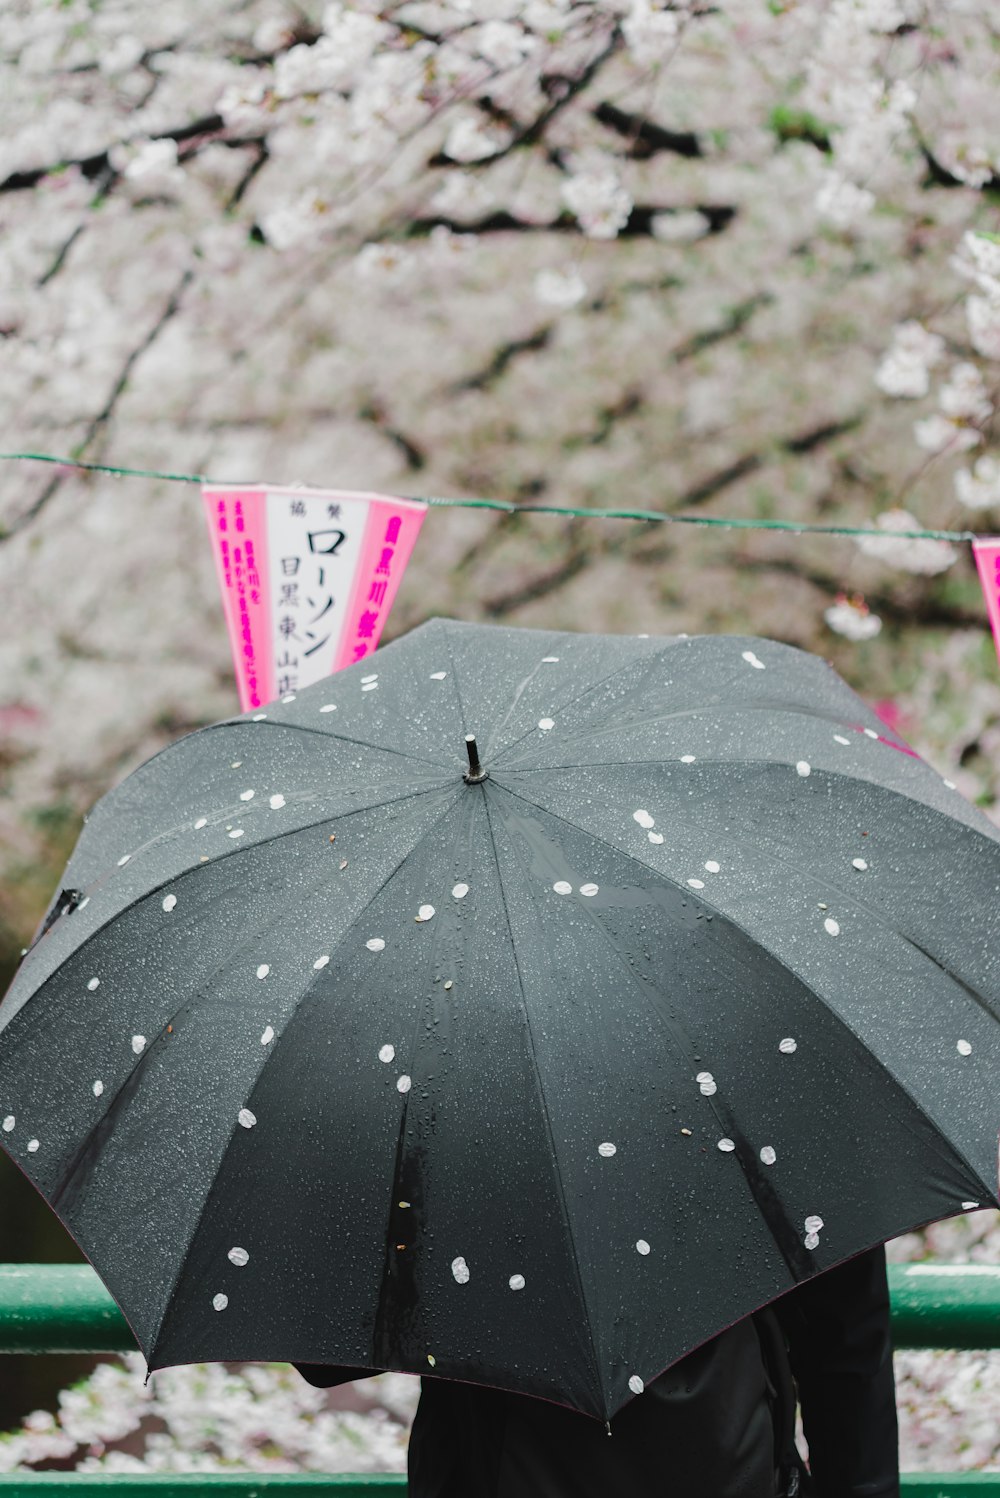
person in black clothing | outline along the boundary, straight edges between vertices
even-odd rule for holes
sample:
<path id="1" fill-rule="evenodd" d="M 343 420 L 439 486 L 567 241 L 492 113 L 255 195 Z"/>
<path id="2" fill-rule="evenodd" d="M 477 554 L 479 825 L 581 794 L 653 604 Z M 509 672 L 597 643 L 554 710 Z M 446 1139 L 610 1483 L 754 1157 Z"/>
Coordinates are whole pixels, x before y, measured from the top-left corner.
<path id="1" fill-rule="evenodd" d="M 409 1498 L 779 1498 L 899 1498 L 897 1431 L 884 1249 L 879 1247 L 804 1283 L 767 1309 L 735 1324 L 669 1368 L 613 1418 L 609 1436 L 598 1422 L 562 1407 L 525 1396 L 441 1379 L 425 1378 L 409 1445 Z M 323 1388 L 357 1375 L 356 1371 L 313 1365 L 295 1365 L 307 1380 Z M 808 1472 L 794 1446 L 795 1395 L 800 1402 L 810 1459 Z"/>

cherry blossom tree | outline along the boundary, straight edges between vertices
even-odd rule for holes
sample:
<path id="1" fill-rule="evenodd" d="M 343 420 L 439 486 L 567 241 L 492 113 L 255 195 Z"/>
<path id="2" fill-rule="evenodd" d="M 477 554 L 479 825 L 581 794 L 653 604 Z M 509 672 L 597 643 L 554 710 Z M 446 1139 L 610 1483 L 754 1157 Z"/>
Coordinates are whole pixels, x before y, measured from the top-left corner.
<path id="1" fill-rule="evenodd" d="M 432 512 L 391 623 L 397 633 L 433 612 L 554 627 L 646 632 L 746 630 L 825 652 L 962 791 L 996 814 L 1000 792 L 1000 687 L 968 545 L 906 532 L 1000 528 L 995 412 L 1000 358 L 998 35 L 991 0 L 673 0 L 244 1 L 205 7 L 190 0 L 9 0 L 0 41 L 0 380 L 7 449 L 177 474 L 515 500 L 513 516 L 457 507 Z M 24 462 L 0 464 L 0 581 L 9 623 L 0 640 L 0 938 L 11 954 L 29 937 L 87 804 L 165 740 L 234 708 L 228 653 L 195 487 Z M 857 539 L 672 524 L 676 516 L 869 528 Z M 531 513 L 532 502 L 657 511 L 662 524 Z"/>

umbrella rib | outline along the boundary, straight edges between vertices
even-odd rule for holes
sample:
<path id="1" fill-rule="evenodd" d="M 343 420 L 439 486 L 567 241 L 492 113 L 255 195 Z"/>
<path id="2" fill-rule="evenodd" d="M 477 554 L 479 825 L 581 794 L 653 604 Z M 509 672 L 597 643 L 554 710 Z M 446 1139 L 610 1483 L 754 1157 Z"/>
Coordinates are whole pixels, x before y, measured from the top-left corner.
<path id="1" fill-rule="evenodd" d="M 646 874 L 652 874 L 686 895 L 692 894 L 673 878 L 644 863 L 633 854 L 616 846 L 605 838 L 538 802 L 534 801 L 508 786 L 503 786 L 507 792 L 526 804 L 602 844 L 641 868 Z M 843 1027 L 866 1052 L 919 1113 L 929 1114 L 927 1109 L 915 1098 L 906 1085 L 883 1059 L 875 1054 L 843 1016 L 833 1009 L 820 994 L 815 995 L 835 1022 Z M 867 906 L 863 906 L 881 925 L 887 927 L 927 959 L 971 997 L 993 1018 L 998 1018 L 985 1000 L 917 943 L 881 918 Z M 728 912 L 713 904 L 698 891 L 699 902 L 710 908 L 722 919 L 730 924 L 769 955 L 776 963 L 798 980 L 797 975 L 787 962 L 756 936 L 750 932 Z M 983 1180 L 978 1170 L 957 1147 L 949 1145 L 953 1158 L 959 1159 L 968 1169 L 971 1175 L 993 1200 L 997 1200 L 997 1192 Z M 939 1150 L 939 1158 L 946 1159 L 946 1155 Z M 796 870 L 809 876 L 808 871 Z"/>
<path id="2" fill-rule="evenodd" d="M 419 763 L 440 767 L 440 760 L 410 753 L 408 751 L 381 743 L 363 740 L 345 734 L 329 732 L 323 729 L 292 721 L 262 719 L 263 726 L 270 729 L 282 729 L 317 735 L 325 740 L 351 744 L 389 754 Z M 240 726 L 247 720 L 237 718 L 206 726 L 201 732 L 208 733 L 216 729 Z"/>
<path id="3" fill-rule="evenodd" d="M 187 996 L 174 1012 L 167 1017 L 160 1029 L 159 1033 L 150 1042 L 142 1054 L 141 1058 L 132 1069 L 129 1074 L 115 1093 L 109 1100 L 105 1110 L 100 1117 L 88 1131 L 84 1138 L 76 1149 L 72 1159 L 66 1169 L 61 1175 L 60 1180 L 52 1193 L 52 1204 L 56 1205 L 67 1188 L 78 1170 L 79 1166 L 85 1161 L 91 1141 L 103 1128 L 108 1122 L 118 1111 L 118 1105 L 122 1099 L 131 1093 L 135 1087 L 135 1079 L 147 1068 L 148 1062 L 153 1054 L 163 1041 L 166 1033 L 166 1029 L 178 1016 L 187 1007 L 200 999 L 204 999 L 210 989 L 211 984 L 221 972 L 225 971 L 226 967 L 234 960 L 235 953 L 229 953 L 225 960 L 215 967 L 211 973 L 210 980 L 202 982 L 192 995 Z M 421 833 L 416 841 L 403 855 L 386 875 L 385 878 L 373 892 L 365 904 L 361 909 L 367 909 L 372 900 L 376 899 L 385 887 L 407 860 L 421 837 L 427 836 L 427 832 L 431 828 L 422 828 Z M 169 1292 L 159 1325 L 150 1343 L 150 1353 L 153 1353 L 157 1337 L 162 1329 L 168 1310 L 174 1296 L 175 1291 L 183 1269 L 184 1260 L 193 1238 L 193 1234 L 181 1258 L 181 1269 L 178 1269 L 177 1275 L 174 1280 L 174 1284 Z M 253 945 L 260 941 L 260 936 L 272 927 L 280 923 L 282 916 L 278 913 L 270 923 L 264 926 L 255 927 L 240 950 L 245 951 Z M 298 1013 L 298 1009 L 304 1000 L 311 991 L 311 987 L 319 981 L 319 977 L 315 977 L 308 979 L 308 987 L 301 993 L 292 1011 L 292 1014 Z M 260 1076 L 274 1053 L 269 1049 L 263 1056 L 262 1066 L 253 1084 L 253 1088 L 256 1088 L 257 1082 L 259 1082 Z M 331 956 L 333 951 L 337 950 L 337 945 L 346 940 L 348 931 L 353 929 L 359 917 L 361 917 L 361 911 L 344 932 L 339 942 L 332 947 Z M 235 1134 L 235 1125 L 220 1157 L 220 1167 L 221 1167 Z M 311 887 L 308 893 L 313 894 L 322 887 L 323 882 L 327 877 L 324 872 Z M 456 797 L 452 797 L 452 799 L 442 812 L 437 820 L 440 821 L 449 813 Z M 198 872 L 198 864 L 189 872 Z M 211 1194 L 211 1185 L 205 1200 L 206 1202 Z M 290 833 L 284 833 L 280 836 L 290 836 Z M 151 894 L 159 893 L 159 891 L 153 890 Z M 195 1227 L 195 1231 L 198 1231 L 198 1227 Z M 432 825 L 438 824 L 434 821 Z M 163 889 L 163 884 L 159 886 Z"/>
<path id="4" fill-rule="evenodd" d="M 201 1207 L 195 1227 L 179 1259 L 179 1266 L 164 1304 L 164 1309 L 150 1344 L 150 1355 L 155 1354 L 155 1348 L 174 1301 L 187 1257 L 202 1218 L 210 1202 L 238 1128 L 238 1124 L 233 1126 L 219 1157 L 218 1165 Z M 429 827 L 423 827 L 414 841 L 391 868 L 363 906 L 362 911 L 369 907 L 408 859 L 419 842 L 450 813 L 458 797 L 456 793 Z M 309 997 L 316 984 L 322 980 L 320 974 L 307 979 L 307 986 L 300 995 L 285 1024 L 285 1029 Z M 263 1057 L 262 1064 L 247 1094 L 247 1101 L 251 1101 L 263 1074 L 277 1050 L 277 1046 L 268 1048 Z M 331 945 L 331 958 L 357 924 L 362 912 L 357 916 L 344 931 L 339 940 Z M 140 1066 L 144 1065 L 149 1055 L 162 1039 L 165 1031 L 164 1026 L 144 1053 Z M 112 1108 L 128 1084 L 128 1078 L 113 1100 Z M 325 875 L 310 889 L 310 895 L 322 885 Z M 258 941 L 261 933 L 257 929 L 248 941 Z M 279 914 L 272 924 L 278 924 L 282 918 Z M 203 996 L 206 988 L 204 984 L 199 992 Z M 221 963 L 216 973 L 226 965 Z M 186 1006 L 181 1005 L 176 1014 Z M 112 1110 L 108 1109 L 103 1118 Z"/>
<path id="5" fill-rule="evenodd" d="M 594 681 L 574 696 L 559 705 L 558 711 L 563 712 L 620 675 L 622 670 L 622 666 L 620 662 L 616 667 L 605 676 Z M 666 642 L 661 649 L 652 651 L 643 657 L 643 664 L 658 659 L 669 650 L 681 643 L 680 639 L 675 637 Z M 508 754 L 531 737 L 535 730 L 533 726 L 519 737 L 497 751 L 498 758 Z M 501 726 L 505 725 L 516 703 L 516 699 Z M 528 685 L 526 681 L 519 690 Z"/>
<path id="6" fill-rule="evenodd" d="M 842 717 L 778 699 L 769 698 L 752 703 L 729 704 L 719 703 L 708 706 L 685 708 L 634 719 L 627 723 L 619 721 L 600 726 L 581 724 L 577 731 L 570 730 L 566 736 L 570 744 L 577 738 L 591 738 L 610 733 L 621 734 L 629 728 L 646 728 L 680 719 L 718 715 L 762 712 L 773 714 L 776 710 L 790 717 L 803 717 L 816 722 L 823 722 L 857 731 L 856 727 Z M 883 738 L 884 742 L 898 751 L 921 762 L 926 763 L 909 748 Z M 548 768 L 572 768 L 591 767 L 591 761 L 582 765 L 574 764 L 543 767 Z M 700 760 L 701 763 L 728 763 L 724 761 Z M 661 762 L 657 761 L 627 761 L 630 763 Z M 600 764 L 617 762 L 594 762 L 594 767 Z M 516 773 L 512 767 L 509 773 Z"/>
<path id="7" fill-rule="evenodd" d="M 144 900 L 151 898 L 178 880 L 215 867 L 226 859 L 248 855 L 264 844 L 268 846 L 319 826 L 337 816 L 351 816 L 444 790 L 447 786 L 434 785 L 359 807 L 351 812 L 339 813 L 334 811 L 321 818 L 277 833 L 273 836 L 244 846 L 228 849 L 204 863 L 190 864 L 146 891 L 136 900 L 110 915 L 58 964 L 28 998 L 34 998 L 61 969 L 67 961 L 81 953 L 127 910 Z M 178 829 L 174 828 L 142 845 L 136 852 L 143 852 L 170 837 Z M 103 880 L 94 880 L 83 888 L 88 892 L 101 887 L 107 880 L 107 873 Z M 0 1033 L 19 1010 L 3 1017 Z M 37 950 L 42 938 L 29 951 Z"/>
<path id="8" fill-rule="evenodd" d="M 570 1221 L 565 1189 L 559 1164 L 548 1103 L 542 1081 L 532 1029 L 523 976 L 517 950 L 490 807 L 489 796 L 486 800 L 487 822 L 496 865 L 501 897 L 512 949 L 528 1045 L 541 1111 L 550 1148 L 561 1214 L 571 1253 L 581 1305 L 584 1311 L 588 1334 L 587 1340 L 592 1360 L 592 1371 L 596 1385 L 600 1388 L 603 1398 L 604 1388 L 590 1325 L 586 1295 L 575 1242 Z"/>
<path id="9" fill-rule="evenodd" d="M 503 776 L 543 774 L 558 770 L 579 769 L 610 769 L 637 768 L 654 765 L 661 768 L 677 765 L 678 761 L 658 757 L 649 759 L 571 762 L 556 765 L 540 764 L 520 767 L 504 767 Z M 823 766 L 816 769 L 815 773 L 844 781 L 851 785 L 859 783 L 871 786 L 879 791 L 908 801 L 940 816 L 949 817 L 947 812 L 910 792 L 889 787 L 882 781 L 842 769 Z M 792 767 L 792 761 L 784 759 L 762 759 L 744 756 L 731 760 L 700 758 L 696 761 L 701 768 L 740 767 L 754 765 Z M 936 776 L 934 772 L 921 757 L 908 753 L 907 758 L 912 758 Z M 963 823 L 972 833 L 985 837 L 983 829 Z M 995 832 L 994 828 L 987 822 L 987 829 Z"/>

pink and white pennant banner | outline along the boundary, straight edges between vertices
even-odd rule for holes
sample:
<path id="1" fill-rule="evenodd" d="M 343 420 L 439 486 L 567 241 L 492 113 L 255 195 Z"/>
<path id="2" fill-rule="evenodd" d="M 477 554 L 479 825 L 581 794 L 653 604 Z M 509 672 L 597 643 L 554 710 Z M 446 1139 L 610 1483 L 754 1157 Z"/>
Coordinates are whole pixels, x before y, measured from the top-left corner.
<path id="1" fill-rule="evenodd" d="M 973 550 L 984 595 L 989 618 L 998 655 L 1000 658 L 1000 537 L 983 537 L 973 541 Z"/>
<path id="2" fill-rule="evenodd" d="M 428 507 L 417 501 L 351 491 L 205 485 L 202 491 L 233 653 L 241 706 L 244 711 L 318 680 L 365 657 L 376 648 Z"/>

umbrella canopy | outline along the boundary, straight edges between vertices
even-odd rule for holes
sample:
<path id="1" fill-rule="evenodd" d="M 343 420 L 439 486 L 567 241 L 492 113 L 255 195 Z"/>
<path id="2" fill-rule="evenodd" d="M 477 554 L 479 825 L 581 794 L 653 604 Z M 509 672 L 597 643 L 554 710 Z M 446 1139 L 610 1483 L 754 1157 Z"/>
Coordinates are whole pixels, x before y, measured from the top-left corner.
<path id="1" fill-rule="evenodd" d="M 870 711 L 822 661 L 757 639 L 580 636 L 433 621 L 336 678 L 180 740 L 140 768 L 96 806 L 65 874 L 66 888 L 0 1009 L 0 1139 L 77 1239 L 127 1316 L 152 1367 L 205 1359 L 278 1359 L 435 1374 L 545 1396 L 606 1419 L 682 1353 L 803 1279 L 916 1224 L 995 1202 L 1000 1061 L 1000 834 Z M 467 760 L 465 735 L 477 735 L 481 766 Z"/>

